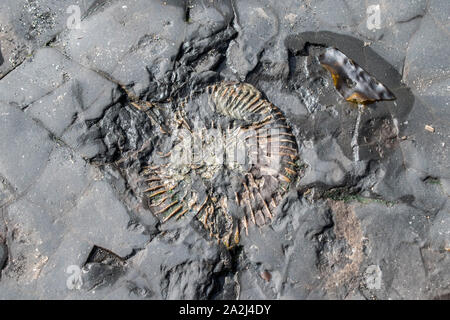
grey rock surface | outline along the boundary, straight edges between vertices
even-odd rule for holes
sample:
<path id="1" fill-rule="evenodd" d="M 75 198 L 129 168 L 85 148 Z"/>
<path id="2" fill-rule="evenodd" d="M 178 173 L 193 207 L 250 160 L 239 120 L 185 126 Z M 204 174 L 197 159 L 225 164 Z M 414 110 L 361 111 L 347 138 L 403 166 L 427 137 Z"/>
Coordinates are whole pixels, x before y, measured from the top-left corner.
<path id="1" fill-rule="evenodd" d="M 380 1 L 376 9 L 365 1 L 329 0 L 312 1 L 176 0 L 85 0 L 65 1 L 43 0 L 3 0 L 0 4 L 0 210 L 0 299 L 439 299 L 450 295 L 450 169 L 449 165 L 450 115 L 449 1 Z M 300 178 L 278 206 L 272 223 L 261 228 L 251 225 L 237 247 L 229 250 L 210 237 L 196 219 L 186 219 L 170 226 L 159 222 L 139 193 L 139 171 L 152 154 L 160 128 L 145 113 L 132 107 L 132 102 L 145 101 L 161 107 L 152 109 L 154 119 L 162 119 L 175 102 L 217 80 L 245 81 L 254 85 L 285 114 L 297 141 L 302 166 Z M 317 53 L 323 47 L 336 47 L 394 92 L 397 100 L 377 102 L 361 109 L 340 97 L 329 73 L 318 64 Z"/>

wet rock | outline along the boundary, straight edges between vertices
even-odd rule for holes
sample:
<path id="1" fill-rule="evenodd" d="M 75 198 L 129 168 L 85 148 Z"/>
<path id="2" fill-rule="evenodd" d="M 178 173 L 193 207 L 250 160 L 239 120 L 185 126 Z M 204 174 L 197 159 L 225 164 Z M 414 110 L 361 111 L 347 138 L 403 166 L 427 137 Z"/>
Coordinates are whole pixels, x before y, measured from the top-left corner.
<path id="1" fill-rule="evenodd" d="M 225 278 L 227 271 L 231 269 L 231 263 L 229 255 L 220 248 L 214 243 L 206 241 L 197 233 L 188 230 L 171 232 L 176 237 L 168 241 L 161 237 L 158 237 L 148 245 L 146 249 L 141 251 L 129 260 L 131 270 L 138 270 L 146 275 L 150 287 L 155 293 L 154 298 L 161 299 L 204 299 L 213 298 L 215 294 L 220 293 L 222 284 L 221 278 Z"/>
<path id="2" fill-rule="evenodd" d="M 49 214 L 56 218 L 74 206 L 81 195 L 89 185 L 89 180 L 93 178 L 95 174 L 83 159 L 77 155 L 72 153 L 67 147 L 60 147 L 53 151 L 50 155 L 47 166 L 33 186 L 29 190 L 27 194 L 26 199 L 38 206 L 47 210 Z"/>
<path id="3" fill-rule="evenodd" d="M 182 5 L 165 4 L 159 1 L 127 1 L 114 3 L 104 2 L 100 10 L 83 20 L 80 29 L 66 32 L 59 37 L 54 46 L 82 65 L 108 74 L 114 79 L 125 85 L 134 83 L 138 95 L 144 92 L 149 85 L 149 72 L 159 80 L 171 69 L 184 35 L 180 30 L 186 30 L 186 24 L 183 18 L 184 10 Z M 97 30 L 105 30 L 101 35 Z"/>
<path id="4" fill-rule="evenodd" d="M 318 184 L 323 184 L 332 187 L 342 185 L 348 179 L 348 175 L 352 173 L 354 167 L 352 161 L 343 154 L 336 142 L 332 139 L 327 139 L 315 144 L 311 142 L 305 141 L 305 146 L 302 150 L 303 161 L 308 164 L 305 174 L 300 183 L 303 185 Z M 335 150 L 331 153 L 327 152 L 322 152 L 325 150 Z M 333 154 L 332 158 L 329 158 L 330 154 Z"/>
<path id="5" fill-rule="evenodd" d="M 8 104 L 24 110 L 26 115 L 45 127 L 51 135 L 55 136 L 86 156 L 89 156 L 92 149 L 99 148 L 96 143 L 89 146 L 82 145 L 82 136 L 87 128 L 86 122 L 100 117 L 104 109 L 116 101 L 120 95 L 116 89 L 117 85 L 108 81 L 98 73 L 84 68 L 80 70 L 80 66 L 53 49 L 47 48 L 37 51 L 32 60 L 22 65 L 5 77 L 0 85 L 2 96 Z M 46 74 L 46 80 L 41 80 L 42 74 Z"/>
<path id="6" fill-rule="evenodd" d="M 444 25 L 448 23 L 448 17 L 445 12 L 448 12 L 449 8 L 449 4 L 445 2 L 442 2 L 437 0 L 433 0 L 429 2 L 428 8 L 427 8 L 431 16 L 433 16 L 437 21 L 440 25 Z"/>
<path id="7" fill-rule="evenodd" d="M 362 230 L 369 237 L 365 243 L 365 252 L 368 261 L 378 266 L 375 270 L 380 269 L 381 275 L 381 292 L 376 285 L 377 276 L 368 287 L 362 291 L 367 298 L 373 296 L 384 299 L 390 296 L 394 298 L 413 299 L 426 295 L 426 270 L 420 255 L 424 245 L 424 238 L 429 225 L 429 221 L 423 212 L 404 205 L 399 205 L 388 207 L 381 203 L 375 203 L 354 208 L 360 221 Z M 379 228 L 380 224 L 389 223 L 390 227 L 385 226 L 383 232 Z M 378 212 L 377 216 L 368 213 L 374 211 Z M 396 212 L 395 216 L 391 216 L 390 212 Z M 394 246 L 399 251 L 391 251 Z"/>
<path id="8" fill-rule="evenodd" d="M 304 199 L 299 200 L 294 193 L 286 199 L 285 204 L 281 207 L 276 220 L 271 227 L 263 227 L 260 233 L 256 228 L 249 229 L 249 237 L 243 239 L 244 251 L 251 266 L 241 280 L 242 290 L 246 291 L 252 286 L 258 288 L 259 294 L 248 292 L 240 298 L 247 299 L 264 298 L 268 299 L 281 298 L 295 298 L 305 299 L 309 297 L 318 297 L 324 294 L 319 285 L 320 280 L 316 276 L 319 271 L 318 267 L 320 263 L 319 256 L 324 244 L 332 235 L 330 231 L 333 224 L 329 209 L 318 204 L 313 206 Z M 260 277 L 261 270 L 267 270 L 272 276 L 270 283 Z"/>
<path id="9" fill-rule="evenodd" d="M 133 230 L 130 222 L 130 218 L 127 213 L 127 209 L 116 197 L 112 188 L 104 182 L 96 182 L 91 187 L 93 192 L 87 192 L 79 201 L 69 214 L 69 218 L 72 224 L 82 227 L 74 232 L 80 236 L 84 233 L 89 235 L 89 242 L 110 250 L 120 256 L 125 257 L 132 253 L 133 249 L 141 247 L 148 239 L 146 235 L 142 234 L 139 229 Z M 112 223 L 109 227 L 109 231 L 104 233 L 96 231 L 96 226 L 103 225 L 107 221 Z M 116 229 L 116 232 L 111 232 L 112 229 Z M 117 218 L 111 219 L 113 215 Z M 114 239 L 111 237 L 114 233 Z"/>
<path id="10" fill-rule="evenodd" d="M 95 0 L 76 0 L 69 3 L 64 1 L 42 0 L 34 0 L 12 1 L 7 0 L 0 3 L 0 41 L 2 42 L 3 54 L 5 62 L 0 68 L 0 78 L 2 78 L 12 70 L 18 66 L 37 49 L 51 43 L 54 38 L 61 32 L 69 26 L 75 26 L 75 22 L 72 18 L 82 18 L 88 11 Z"/>
<path id="11" fill-rule="evenodd" d="M 31 119 L 17 108 L 0 103 L 0 112 L 2 116 L 0 120 L 1 125 L 0 130 L 2 138 L 0 144 L 1 149 L 7 151 L 0 159 L 0 172 L 16 192 L 22 192 L 30 186 L 45 168 L 50 153 L 54 145 L 48 131 L 38 125 Z"/>
<path id="12" fill-rule="evenodd" d="M 405 58 L 404 73 L 403 77 L 406 83 L 418 93 L 421 94 L 437 80 L 448 77 L 450 73 L 448 66 L 448 58 L 442 55 L 441 52 L 448 50 L 450 45 L 446 42 L 439 46 L 433 46 L 433 43 L 437 43 L 441 39 L 445 37 L 443 28 L 439 23 L 434 21 L 432 17 L 423 17 L 421 24 L 421 28 L 414 35 L 410 41 L 410 48 Z M 426 53 L 419 49 L 420 46 L 429 48 Z"/>
<path id="13" fill-rule="evenodd" d="M 255 1 L 247 1 L 245 2 L 237 2 L 235 10 L 236 16 L 234 21 L 235 27 L 239 31 L 239 36 L 231 43 L 227 52 L 228 60 L 228 65 L 231 70 L 237 77 L 241 81 L 245 80 L 247 74 L 255 68 L 258 62 L 260 54 L 267 43 L 274 39 L 278 32 L 279 26 L 279 20 L 271 9 L 266 7 L 261 6 Z"/>
<path id="14" fill-rule="evenodd" d="M 447 1 L 391 1 L 380 5 L 380 25 L 369 29 L 370 13 L 366 1 L 230 1 L 71 1 L 81 9 L 80 29 L 69 28 L 68 2 L 47 0 L 5 1 L 0 3 L 0 150 L 0 257 L 0 299 L 37 299 L 257 299 L 278 298 L 307 299 L 446 299 L 449 292 L 449 250 L 448 109 L 447 17 Z M 300 149 L 299 180 L 275 211 L 273 223 L 241 232 L 239 245 L 230 250 L 212 240 L 201 225 L 192 218 L 170 226 L 161 225 L 139 193 L 140 168 L 151 158 L 158 131 L 165 128 L 159 122 L 182 99 L 218 80 L 246 80 L 282 111 Z M 355 108 L 338 94 L 330 74 L 319 63 L 320 50 L 335 46 L 393 92 L 396 101 L 380 101 L 363 108 Z M 131 105 L 137 102 L 151 101 L 151 117 Z M 433 132 L 425 130 L 425 124 L 434 128 Z"/>

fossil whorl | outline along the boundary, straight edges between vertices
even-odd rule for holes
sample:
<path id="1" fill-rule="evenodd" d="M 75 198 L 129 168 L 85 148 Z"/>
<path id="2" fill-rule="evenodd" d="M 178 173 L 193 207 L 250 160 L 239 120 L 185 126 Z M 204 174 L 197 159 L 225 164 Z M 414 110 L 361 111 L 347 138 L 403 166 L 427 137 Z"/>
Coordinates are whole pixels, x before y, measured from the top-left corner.
<path id="1" fill-rule="evenodd" d="M 195 216 L 204 226 L 211 236 L 223 242 L 227 247 L 231 247 L 239 242 L 240 234 L 247 233 L 250 224 L 261 226 L 268 223 L 272 220 L 277 206 L 296 176 L 298 152 L 296 140 L 281 111 L 262 96 L 260 92 L 250 84 L 233 82 L 221 82 L 208 87 L 204 90 L 185 99 L 177 106 L 174 119 L 170 124 L 170 134 L 163 134 L 144 172 L 145 178 L 145 187 L 144 194 L 149 198 L 149 206 L 162 223 Z"/>

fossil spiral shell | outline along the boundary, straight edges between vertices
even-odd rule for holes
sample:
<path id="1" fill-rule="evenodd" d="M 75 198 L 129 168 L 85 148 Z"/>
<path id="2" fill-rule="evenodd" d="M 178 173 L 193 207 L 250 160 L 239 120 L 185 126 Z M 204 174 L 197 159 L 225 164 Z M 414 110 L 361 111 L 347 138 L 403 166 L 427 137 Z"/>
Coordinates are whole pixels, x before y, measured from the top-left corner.
<path id="1" fill-rule="evenodd" d="M 247 83 L 229 82 L 221 82 L 209 86 L 200 92 L 185 99 L 177 106 L 174 119 L 170 122 L 170 133 L 163 134 L 144 172 L 145 186 L 143 192 L 149 200 L 149 206 L 155 215 L 164 223 L 195 216 L 204 226 L 210 235 L 230 248 L 239 242 L 241 234 L 248 234 L 250 224 L 261 226 L 268 223 L 273 219 L 277 207 L 296 175 L 296 161 L 298 157 L 298 150 L 295 138 L 282 112 L 270 102 L 253 86 Z"/>

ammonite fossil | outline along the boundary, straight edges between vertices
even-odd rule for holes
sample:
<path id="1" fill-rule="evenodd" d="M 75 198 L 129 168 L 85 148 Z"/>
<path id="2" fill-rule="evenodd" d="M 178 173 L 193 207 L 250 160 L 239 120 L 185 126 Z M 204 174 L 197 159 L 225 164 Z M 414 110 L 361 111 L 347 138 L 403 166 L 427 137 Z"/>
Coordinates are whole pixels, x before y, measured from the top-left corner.
<path id="1" fill-rule="evenodd" d="M 253 86 L 247 83 L 227 82 L 220 82 L 186 98 L 177 106 L 174 119 L 166 124 L 144 171 L 145 185 L 143 192 L 153 213 L 164 223 L 192 217 L 199 219 L 211 236 L 222 242 L 229 248 L 238 243 L 241 234 L 248 233 L 250 223 L 259 226 L 270 223 L 274 217 L 275 210 L 297 174 L 298 150 L 296 140 L 282 112 L 270 102 Z"/>

